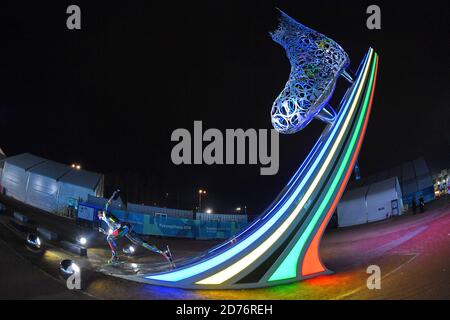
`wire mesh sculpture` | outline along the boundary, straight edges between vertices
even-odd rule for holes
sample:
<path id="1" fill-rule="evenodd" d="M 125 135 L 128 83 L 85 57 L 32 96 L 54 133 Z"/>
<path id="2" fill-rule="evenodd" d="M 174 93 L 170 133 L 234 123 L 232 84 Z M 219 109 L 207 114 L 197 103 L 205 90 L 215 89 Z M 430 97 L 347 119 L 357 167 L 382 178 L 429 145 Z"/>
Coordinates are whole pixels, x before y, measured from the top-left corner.
<path id="1" fill-rule="evenodd" d="M 281 133 L 290 134 L 300 131 L 315 117 L 326 122 L 332 122 L 336 114 L 332 107 L 327 104 L 334 91 L 337 79 L 349 65 L 350 61 L 346 52 L 333 40 L 301 24 L 280 10 L 279 26 L 274 32 L 270 33 L 273 40 L 283 46 L 291 63 L 291 71 L 289 79 L 284 88 L 275 101 L 271 110 L 272 126 Z"/>

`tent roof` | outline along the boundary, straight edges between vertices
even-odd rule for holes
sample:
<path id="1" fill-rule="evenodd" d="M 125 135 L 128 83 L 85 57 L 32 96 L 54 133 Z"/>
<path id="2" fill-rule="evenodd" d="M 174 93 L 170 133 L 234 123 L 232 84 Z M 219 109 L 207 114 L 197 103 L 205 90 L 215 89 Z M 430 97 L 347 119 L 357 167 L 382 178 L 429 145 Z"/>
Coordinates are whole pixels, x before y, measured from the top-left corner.
<path id="1" fill-rule="evenodd" d="M 59 179 L 62 182 L 69 183 L 75 185 L 84 187 L 93 190 L 97 187 L 103 175 L 101 174 L 85 170 L 79 170 L 73 169 Z"/>
<path id="2" fill-rule="evenodd" d="M 353 180 L 349 181 L 348 186 L 349 189 L 355 189 L 365 185 L 372 185 L 378 182 L 383 181 L 389 178 L 397 177 L 400 184 L 402 188 L 413 180 L 421 179 L 425 176 L 430 175 L 430 169 L 426 160 L 422 157 L 409 161 L 407 161 L 395 167 L 373 174 L 369 176 L 356 181 L 357 180 Z M 441 169 L 444 168 L 441 164 Z M 450 161 L 448 161 L 449 165 L 450 167 Z M 440 158 L 446 158 L 441 156 Z M 434 166 L 437 168 L 440 166 Z"/>
<path id="3" fill-rule="evenodd" d="M 397 177 L 391 177 L 381 181 L 376 182 L 346 191 L 342 198 L 341 202 L 352 201 L 350 200 L 358 199 L 367 195 L 381 192 L 382 191 L 396 189 L 396 183 Z"/>
<path id="4" fill-rule="evenodd" d="M 369 187 L 367 185 L 361 187 L 349 190 L 343 196 L 341 201 L 349 201 L 360 198 L 365 196 Z"/>
<path id="5" fill-rule="evenodd" d="M 70 171 L 71 169 L 69 166 L 65 165 L 49 160 L 46 161 L 41 163 L 33 167 L 29 170 L 30 172 L 58 180 L 64 175 Z"/>
<path id="6" fill-rule="evenodd" d="M 17 167 L 19 167 L 25 170 L 27 170 L 41 163 L 46 161 L 46 159 L 33 155 L 29 153 L 25 153 L 17 155 L 16 155 L 5 159 L 5 163 L 13 165 Z"/>
<path id="7" fill-rule="evenodd" d="M 103 176 L 102 174 L 80 169 L 79 171 L 70 167 L 70 166 L 36 156 L 29 153 L 25 153 L 17 155 L 4 159 L 5 163 L 19 167 L 34 173 L 52 178 L 59 181 L 86 188 L 93 190 L 97 187 Z"/>
<path id="8" fill-rule="evenodd" d="M 383 191 L 396 188 L 396 181 L 397 177 L 393 177 L 380 181 L 379 181 L 370 185 L 370 189 L 369 192 L 370 194 L 377 193 L 381 191 Z"/>

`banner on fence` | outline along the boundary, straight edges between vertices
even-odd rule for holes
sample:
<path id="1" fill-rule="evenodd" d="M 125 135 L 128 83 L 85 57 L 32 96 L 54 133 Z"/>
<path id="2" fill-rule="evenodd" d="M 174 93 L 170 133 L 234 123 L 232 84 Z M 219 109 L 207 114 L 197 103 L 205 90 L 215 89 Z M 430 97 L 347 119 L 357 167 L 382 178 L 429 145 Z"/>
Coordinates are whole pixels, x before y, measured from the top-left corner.
<path id="1" fill-rule="evenodd" d="M 197 239 L 228 239 L 236 234 L 245 227 L 246 222 L 224 221 L 207 221 L 170 217 L 165 214 L 158 214 L 152 215 L 113 209 L 111 213 L 121 221 L 126 222 L 131 224 L 134 232 L 142 235 L 170 237 Z M 80 202 L 78 209 L 78 218 L 83 220 L 92 221 L 96 221 L 96 214 L 100 209 Z"/>

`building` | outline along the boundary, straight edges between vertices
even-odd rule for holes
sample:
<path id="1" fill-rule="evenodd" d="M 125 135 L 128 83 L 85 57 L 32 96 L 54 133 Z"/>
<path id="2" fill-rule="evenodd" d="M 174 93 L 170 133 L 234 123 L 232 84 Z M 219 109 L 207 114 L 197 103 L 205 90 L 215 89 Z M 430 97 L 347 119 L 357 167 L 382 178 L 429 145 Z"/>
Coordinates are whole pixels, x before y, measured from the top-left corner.
<path id="1" fill-rule="evenodd" d="M 1 179 L 4 164 L 4 160 L 6 157 L 6 156 L 2 149 L 0 147 L 0 177 Z M 1 192 L 1 188 L 0 190 Z"/>
<path id="2" fill-rule="evenodd" d="M 80 201 L 86 201 L 89 195 L 102 196 L 104 188 L 104 175 L 80 169 L 78 169 L 33 155 L 29 153 L 24 153 L 4 159 L 4 164 L 0 182 L 4 194 L 25 203 L 48 212 L 57 213 L 62 213 L 66 212 L 68 208 L 73 207 Z"/>
<path id="3" fill-rule="evenodd" d="M 365 186 L 393 177 L 397 177 L 402 194 L 402 200 L 405 205 L 411 205 L 413 198 L 417 202 L 420 197 L 423 197 L 425 202 L 429 202 L 435 199 L 432 175 L 427 161 L 422 157 L 419 158 L 412 161 L 405 162 L 400 165 L 393 168 L 376 173 L 360 180 L 349 183 L 349 189 L 359 188 L 357 187 Z"/>
<path id="4" fill-rule="evenodd" d="M 431 201 L 435 199 L 433 183 L 430 170 L 423 157 L 410 162 L 403 164 L 403 172 L 401 185 L 403 193 L 403 203 L 410 205 L 414 199 L 417 202 L 419 198 L 423 197 L 425 202 Z"/>
<path id="5" fill-rule="evenodd" d="M 4 164 L 3 171 L 0 184 L 2 185 L 4 194 L 14 198 L 19 201 L 24 202 L 26 201 L 26 199 L 28 180 L 30 175 L 29 170 L 35 166 L 42 163 L 46 161 L 46 160 L 40 157 L 31 154 L 25 153 L 8 158 L 4 159 Z"/>
<path id="6" fill-rule="evenodd" d="M 400 165 L 390 169 L 382 171 L 356 181 L 349 181 L 348 190 L 342 198 L 337 208 L 338 224 L 339 227 L 354 225 L 376 221 L 388 218 L 393 215 L 402 214 L 404 204 L 410 206 L 414 198 L 416 202 L 422 197 L 426 203 L 435 199 L 435 188 L 432 177 L 431 171 L 426 160 L 422 157 L 411 161 L 404 162 Z"/>
<path id="7" fill-rule="evenodd" d="M 448 148 L 440 150 L 434 154 L 427 156 L 427 163 L 429 164 L 430 170 L 432 174 L 432 178 L 434 186 L 435 196 L 438 197 L 444 196 L 450 193 L 450 142 Z"/>
<path id="8" fill-rule="evenodd" d="M 444 169 L 439 172 L 434 174 L 433 175 L 433 180 L 435 195 L 436 197 L 440 197 L 450 193 L 450 169 Z"/>
<path id="9" fill-rule="evenodd" d="M 402 194 L 399 182 L 397 177 L 392 177 L 385 180 L 377 182 L 347 191 L 339 203 L 337 208 L 338 222 L 338 227 L 343 227 L 379 221 L 393 216 L 402 214 L 403 210 Z"/>

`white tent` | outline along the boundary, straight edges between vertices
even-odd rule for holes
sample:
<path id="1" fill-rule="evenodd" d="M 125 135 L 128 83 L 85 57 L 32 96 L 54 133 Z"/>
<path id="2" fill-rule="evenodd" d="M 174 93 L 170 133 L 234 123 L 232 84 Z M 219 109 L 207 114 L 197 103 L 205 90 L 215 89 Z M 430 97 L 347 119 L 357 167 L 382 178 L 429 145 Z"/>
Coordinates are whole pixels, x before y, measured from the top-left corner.
<path id="1" fill-rule="evenodd" d="M 427 188 L 434 184 L 433 183 L 430 173 L 430 171 L 423 157 L 418 159 L 414 160 L 414 164 L 416 175 L 418 190 L 422 190 Z"/>
<path id="2" fill-rule="evenodd" d="M 25 202 L 35 207 L 51 212 L 56 211 L 58 201 L 59 189 L 58 180 L 72 169 L 68 166 L 52 161 L 46 161 L 35 166 L 28 171 L 30 173 Z"/>
<path id="3" fill-rule="evenodd" d="M 382 220 L 388 218 L 393 215 L 398 215 L 402 213 L 403 204 L 402 203 L 402 195 L 397 177 L 394 177 L 365 186 L 347 191 L 338 205 L 337 211 L 338 217 L 338 225 L 341 227 L 356 225 Z"/>
<path id="4" fill-rule="evenodd" d="M 26 196 L 26 192 L 29 178 L 30 174 L 28 170 L 33 167 L 37 165 L 46 161 L 45 159 L 33 155 L 28 153 L 21 154 L 12 157 L 4 159 L 4 166 L 2 175 L 1 180 L 1 185 L 3 186 L 5 194 L 16 199 L 20 201 L 25 202 Z"/>
<path id="5" fill-rule="evenodd" d="M 338 205 L 337 209 L 338 215 L 338 223 L 339 227 L 342 227 L 367 223 L 367 215 L 368 217 L 366 198 L 367 192 L 369 188 L 367 185 L 363 187 L 351 190 L 345 193 Z"/>
<path id="6" fill-rule="evenodd" d="M 58 180 L 59 189 L 58 204 L 58 210 L 62 210 L 67 207 L 68 203 L 73 199 L 87 201 L 89 196 L 95 196 L 102 197 L 104 190 L 104 178 L 101 174 L 84 170 L 72 170 Z"/>
<path id="7" fill-rule="evenodd" d="M 22 154 L 5 159 L 3 173 L 0 181 L 1 185 L 4 189 L 5 194 L 18 200 L 49 212 L 53 212 L 64 211 L 69 205 L 75 201 L 81 200 L 86 201 L 89 195 L 99 196 L 103 196 L 104 179 L 103 175 L 85 170 L 78 170 L 66 165 L 62 164 L 26 153 Z"/>
<path id="8" fill-rule="evenodd" d="M 399 183 L 397 177 L 393 177 L 370 185 L 366 198 L 368 216 L 366 221 L 371 222 L 386 219 L 393 215 L 397 215 L 401 214 L 402 203 L 401 202 L 402 196 Z"/>
<path id="9" fill-rule="evenodd" d="M 0 182 L 1 180 L 4 164 L 4 160 L 6 157 L 6 156 L 2 149 L 0 147 Z M 1 188 L 0 187 L 0 192 L 2 192 Z"/>

